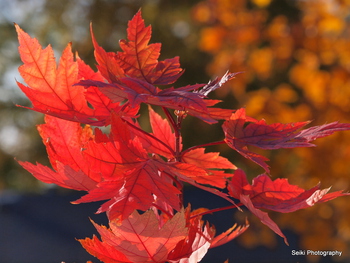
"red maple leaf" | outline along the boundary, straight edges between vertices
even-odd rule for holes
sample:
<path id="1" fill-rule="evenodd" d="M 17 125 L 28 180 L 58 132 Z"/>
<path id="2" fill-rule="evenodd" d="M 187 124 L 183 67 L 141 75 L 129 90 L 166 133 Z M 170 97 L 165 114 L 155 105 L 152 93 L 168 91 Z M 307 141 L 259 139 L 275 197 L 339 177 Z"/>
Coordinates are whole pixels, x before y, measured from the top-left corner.
<path id="1" fill-rule="evenodd" d="M 337 131 L 341 131 L 350 130 L 350 124 L 334 122 L 320 126 L 316 126 L 300 131 L 300 129 L 310 122 L 287 123 L 287 124 L 276 123 L 268 125 L 264 120 L 258 121 L 252 118 L 246 116 L 245 109 L 242 108 L 233 113 L 230 119 L 224 122 L 223 127 L 225 134 L 225 140 L 228 145 L 245 157 L 253 161 L 265 169 L 266 172 L 269 172 L 269 166 L 264 162 L 269 160 L 263 156 L 253 152 L 248 149 L 248 145 L 255 146 L 264 149 L 295 148 L 296 147 L 311 147 L 316 145 L 310 143 L 310 141 L 330 135 Z"/>
<path id="2" fill-rule="evenodd" d="M 87 195 L 74 202 L 76 203 L 112 199 L 102 206 L 99 211 L 108 211 L 110 218 L 126 217 L 135 209 L 147 210 L 155 201 L 156 197 L 162 200 L 175 209 L 180 210 L 179 190 L 172 185 L 172 179 L 165 172 L 172 173 L 166 162 L 158 158 L 149 158 L 147 153 L 138 139 L 131 136 L 126 123 L 117 117 L 112 124 L 112 134 L 119 140 L 111 140 L 97 129 L 94 137 L 89 127 L 82 128 L 79 123 L 64 120 L 49 116 L 45 116 L 46 124 L 39 126 L 39 130 L 47 149 L 50 160 L 54 170 L 40 164 L 35 165 L 27 162 L 20 162 L 20 164 L 38 179 L 47 183 L 53 183 L 71 189 L 88 191 Z"/>
<path id="3" fill-rule="evenodd" d="M 187 150 L 181 153 L 181 162 L 192 165 L 200 169 L 198 174 L 194 172 L 186 173 L 189 178 L 191 178 L 198 183 L 209 185 L 220 188 L 225 188 L 226 186 L 227 178 L 229 178 L 233 175 L 230 173 L 226 173 L 221 169 L 236 169 L 236 166 L 232 164 L 229 160 L 223 157 L 219 156 L 219 153 L 212 152 L 210 153 L 205 153 L 205 148 L 196 148 L 191 150 Z M 174 160 L 175 150 L 175 136 L 167 119 L 164 119 L 150 107 L 149 108 L 150 121 L 153 133 L 149 134 L 142 132 L 136 133 L 138 137 L 142 138 L 142 143 L 144 147 L 149 153 L 162 155 L 170 160 L 168 161 Z M 181 137 L 180 139 L 180 151 L 182 150 Z M 204 169 L 207 173 L 202 173 Z"/>
<path id="4" fill-rule="evenodd" d="M 158 61 L 160 54 L 161 44 L 159 43 L 149 44 L 151 36 L 151 26 L 145 27 L 144 21 L 141 16 L 141 10 L 128 22 L 127 36 L 128 40 L 120 40 L 120 46 L 124 52 L 118 52 L 117 57 L 119 65 L 124 71 L 126 75 L 134 78 L 146 80 L 149 83 L 157 85 L 165 85 L 173 83 L 182 75 L 183 71 L 180 67 L 179 61 L 179 57 L 163 60 L 165 61 Z"/>
<path id="5" fill-rule="evenodd" d="M 182 75 L 183 71 L 180 66 L 178 57 L 162 61 L 158 61 L 160 54 L 161 44 L 157 43 L 149 44 L 152 31 L 150 26 L 146 27 L 141 15 L 141 10 L 128 22 L 127 35 L 127 40 L 120 40 L 120 46 L 123 52 L 106 52 L 98 44 L 91 29 L 92 38 L 95 49 L 95 57 L 98 64 L 98 68 L 102 75 L 111 83 L 118 82 L 120 78 L 129 76 L 128 77 L 141 80 L 154 85 L 167 85 L 173 83 Z"/>
<path id="6" fill-rule="evenodd" d="M 87 79 L 80 81 L 79 84 L 89 89 L 93 87 L 98 89 L 115 103 L 123 102 L 127 100 L 132 108 L 137 106 L 141 103 L 156 105 L 182 111 L 199 118 L 209 123 L 215 123 L 217 119 L 226 119 L 231 116 L 232 110 L 216 108 L 208 108 L 220 102 L 217 100 L 204 100 L 208 93 L 220 87 L 229 80 L 235 77 L 238 73 L 226 73 L 222 78 L 218 78 L 210 82 L 206 85 L 202 84 L 198 84 L 177 88 L 167 88 L 162 90 L 154 85 L 170 84 L 174 83 L 182 73 L 177 57 L 158 62 L 160 47 L 160 43 L 148 44 L 151 37 L 151 27 L 145 27 L 140 10 L 129 23 L 127 31 L 128 35 L 128 40 L 123 40 L 119 42 L 123 52 L 106 52 L 103 48 L 99 46 L 91 29 L 92 39 L 95 50 L 95 58 L 97 62 L 99 71 L 106 81 L 95 79 Z M 202 86 L 203 90 L 199 90 Z"/>
<path id="7" fill-rule="evenodd" d="M 100 260 L 105 263 L 133 263 L 133 261 L 130 261 L 124 254 L 117 250 L 112 246 L 106 243 L 107 242 L 102 242 L 95 236 L 93 236 L 92 239 L 87 238 L 82 240 L 78 240 L 87 252 L 96 257 Z"/>
<path id="8" fill-rule="evenodd" d="M 88 202 L 111 199 L 100 207 L 99 212 L 103 212 L 107 211 L 110 218 L 126 218 L 134 209 L 147 210 L 154 203 L 156 199 L 160 199 L 164 201 L 176 210 L 180 210 L 179 190 L 172 185 L 172 178 L 167 174 L 172 174 L 172 168 L 164 161 L 155 155 L 149 156 L 138 137 L 134 135 L 126 121 L 122 120 L 119 116 L 115 115 L 112 120 L 111 132 L 109 136 L 105 135 L 98 129 L 95 130 L 95 140 L 88 143 L 84 152 L 84 156 L 88 159 L 92 170 L 101 171 L 104 181 L 98 184 L 97 188 L 92 190 L 86 195 L 79 199 L 74 203 Z"/>
<path id="9" fill-rule="evenodd" d="M 88 191 L 95 188 L 101 177 L 100 173 L 89 169 L 89 163 L 84 157 L 81 150 L 83 146 L 93 137 L 91 129 L 88 126 L 82 129 L 79 123 L 64 120 L 47 115 L 45 118 L 46 124 L 37 126 L 47 150 L 51 164 L 54 170 L 40 164 L 35 165 L 27 162 L 18 162 L 38 179 L 46 183 L 54 183 L 60 186 L 77 190 L 83 190 Z"/>
<path id="10" fill-rule="evenodd" d="M 138 262 L 142 263 L 149 262 L 166 262 L 169 254 L 181 240 L 185 239 L 188 233 L 185 220 L 184 211 L 178 213 L 168 220 L 161 226 L 153 210 L 149 210 L 140 215 L 136 210 L 127 218 L 120 222 L 116 219 L 109 222 L 110 229 L 94 224 L 102 238 L 102 242 L 96 238 L 92 239 L 79 240 L 84 247 L 88 252 L 102 260 L 106 259 L 106 251 L 115 251 L 110 253 L 110 260 L 104 262 Z M 126 259 L 130 261 L 125 261 Z"/>
<path id="11" fill-rule="evenodd" d="M 149 210 L 142 214 L 135 211 L 127 218 L 122 221 L 118 220 L 111 220 L 108 228 L 93 223 L 101 236 L 102 242 L 96 237 L 79 240 L 85 249 L 91 254 L 107 263 L 128 262 L 168 262 L 177 263 L 186 262 L 195 263 L 200 261 L 204 256 L 209 248 L 218 246 L 224 244 L 233 239 L 245 231 L 248 226 L 238 227 L 234 226 L 218 236 L 215 236 L 215 228 L 201 220 L 201 216 L 195 216 L 200 209 L 191 212 L 190 207 L 177 213 L 173 216 L 168 218 L 163 215 L 159 216 L 157 212 Z"/>
<path id="12" fill-rule="evenodd" d="M 210 184 L 222 188 L 226 186 L 227 179 L 230 175 L 216 171 L 210 171 L 206 168 L 213 168 L 218 167 L 213 164 L 208 163 L 204 165 L 205 160 L 216 160 L 222 163 L 227 168 L 234 168 L 234 166 L 227 160 L 214 154 L 203 154 L 202 158 L 197 152 L 196 159 L 189 160 L 189 163 L 170 161 L 167 162 L 158 157 L 155 152 L 159 152 L 159 147 L 147 147 L 148 143 L 145 146 L 129 125 L 128 122 L 115 115 L 112 121 L 112 125 L 111 132 L 109 136 L 102 134 L 99 129 L 95 129 L 95 140 L 90 140 L 83 155 L 89 160 L 90 168 L 94 171 L 100 171 L 103 176 L 104 181 L 100 183 L 86 195 L 74 202 L 77 203 L 111 199 L 101 206 L 98 212 L 107 212 L 110 218 L 125 218 L 135 209 L 146 210 L 157 202 L 162 201 L 174 209 L 179 210 L 180 206 L 179 194 L 182 193 L 172 184 L 179 180 L 184 181 L 211 192 L 232 202 L 224 193 L 198 184 Z M 153 123 L 153 128 L 161 122 L 158 118 L 157 124 Z M 155 119 L 157 117 L 151 110 L 151 114 Z M 164 133 L 170 132 L 167 127 Z M 136 134 L 140 134 L 137 129 Z M 168 126 L 163 123 L 164 127 Z M 150 139 L 154 140 L 152 136 Z"/>
<path id="13" fill-rule="evenodd" d="M 208 99 L 208 94 L 219 88 L 239 73 L 229 73 L 206 84 L 198 84 L 175 88 L 161 88 L 157 86 L 173 84 L 182 74 L 178 57 L 159 61 L 161 43 L 150 44 L 151 26 L 146 27 L 139 11 L 128 24 L 127 40 L 120 40 L 121 53 L 107 52 L 99 46 L 91 29 L 92 40 L 95 50 L 98 71 L 95 72 L 71 51 L 71 44 L 67 45 L 57 66 L 51 46 L 43 49 L 37 40 L 32 38 L 16 25 L 20 45 L 19 50 L 23 64 L 18 70 L 28 86 L 17 84 L 33 103 L 33 110 L 46 114 L 44 124 L 37 127 L 47 150 L 52 169 L 42 165 L 23 162 L 18 162 L 41 181 L 77 190 L 84 190 L 88 193 L 73 203 L 79 203 L 106 200 L 97 212 L 106 212 L 109 220 L 109 229 L 93 223 L 101 236 L 102 242 L 96 237 L 80 240 L 83 247 L 93 255 L 108 263 L 152 262 L 191 263 L 200 262 L 209 248 L 225 244 L 245 231 L 249 225 L 236 228 L 236 225 L 215 237 L 215 227 L 202 221 L 202 215 L 244 205 L 266 225 L 287 242 L 286 238 L 277 225 L 263 209 L 286 213 L 309 207 L 348 194 L 341 191 L 328 193 L 330 188 L 321 190 L 318 185 L 308 190 L 289 184 L 287 179 L 277 179 L 273 182 L 267 174 L 258 175 L 250 185 L 243 171 L 238 169 L 227 159 L 214 152 L 205 152 L 205 146 L 226 142 L 231 147 L 269 172 L 268 159 L 249 150 L 248 145 L 266 149 L 273 149 L 315 146 L 309 142 L 339 131 L 350 130 L 350 125 L 334 122 L 301 130 L 308 122 L 266 124 L 264 120 L 259 121 L 246 116 L 244 108 L 236 111 L 212 107 L 221 101 Z M 224 118 L 225 141 L 196 146 L 183 150 L 181 131 L 181 123 L 188 114 L 211 124 Z M 211 210 L 201 209 L 191 212 L 190 207 L 183 209 L 182 199 L 183 189 L 182 181 L 219 196 L 234 205 Z M 137 120 L 140 103 L 148 104 L 151 133 L 143 130 Z M 161 106 L 168 119 L 163 119 L 149 105 Z M 93 131 L 88 124 L 99 126 L 111 126 L 108 134 L 97 128 Z M 234 174 L 228 173 L 227 168 L 236 170 Z M 170 113 L 169 109 L 175 110 L 176 118 Z M 240 204 L 235 204 L 233 198 L 240 200 Z M 228 193 L 222 191 L 227 185 Z"/>
<path id="14" fill-rule="evenodd" d="M 249 184 L 245 174 L 242 170 L 238 169 L 235 172 L 231 182 L 228 187 L 229 193 L 234 198 L 238 199 L 254 214 L 261 219 L 262 222 L 267 225 L 278 234 L 286 239 L 276 224 L 268 217 L 267 213 L 263 212 L 258 209 L 266 209 L 284 213 L 292 212 L 312 206 L 317 203 L 325 202 L 340 196 L 350 195 L 347 193 L 342 193 L 342 191 L 337 191 L 332 193 L 328 193 L 330 188 L 319 190 L 320 185 L 319 184 L 309 190 L 305 190 L 295 185 L 289 184 L 288 179 L 277 179 L 273 182 L 268 175 L 264 174 L 260 175 L 253 179 L 252 185 Z"/>
<path id="15" fill-rule="evenodd" d="M 35 38 L 32 38 L 17 25 L 15 25 L 18 34 L 19 44 L 19 53 L 24 64 L 19 67 L 19 72 L 28 86 L 26 86 L 18 82 L 17 83 L 21 89 L 31 101 L 33 105 L 33 110 L 54 116 L 69 120 L 97 125 L 104 125 L 108 124 L 111 111 L 118 112 L 125 110 L 125 107 L 120 106 L 119 103 L 114 103 L 97 89 L 90 89 L 88 94 L 83 86 L 74 85 L 79 81 L 87 78 L 94 81 L 102 80 L 98 73 L 95 73 L 79 59 L 75 62 L 71 49 L 71 44 L 68 44 L 63 53 L 57 66 L 52 48 L 49 46 L 43 49 Z M 124 115 L 131 115 L 129 113 Z"/>

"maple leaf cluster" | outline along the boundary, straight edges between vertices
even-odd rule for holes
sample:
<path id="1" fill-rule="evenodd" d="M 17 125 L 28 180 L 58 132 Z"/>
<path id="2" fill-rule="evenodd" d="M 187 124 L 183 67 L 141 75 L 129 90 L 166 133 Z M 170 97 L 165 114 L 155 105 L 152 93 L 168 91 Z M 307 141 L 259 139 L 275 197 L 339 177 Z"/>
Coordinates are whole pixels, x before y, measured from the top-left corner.
<path id="1" fill-rule="evenodd" d="M 45 123 L 37 126 L 46 148 L 52 168 L 22 161 L 18 162 L 38 179 L 46 183 L 53 183 L 63 187 L 88 192 L 74 203 L 105 201 L 96 212 L 105 212 L 109 220 L 109 228 L 93 223 L 102 239 L 95 237 L 79 240 L 86 250 L 104 262 L 200 262 L 209 248 L 225 244 L 245 231 L 249 225 L 234 226 L 221 234 L 215 236 L 215 227 L 202 220 L 202 216 L 213 211 L 204 208 L 192 211 L 190 207 L 184 208 L 182 197 L 184 182 L 226 199 L 231 205 L 215 210 L 236 209 L 243 205 L 288 243 L 284 234 L 263 209 L 285 213 L 294 211 L 347 194 L 340 191 L 328 193 L 329 189 L 320 190 L 318 185 L 307 191 L 289 183 L 286 179 L 270 180 L 267 158 L 248 149 L 252 146 L 268 149 L 314 146 L 310 142 L 338 131 L 349 130 L 350 125 L 336 122 L 301 130 L 308 122 L 269 125 L 263 120 L 258 121 L 245 115 L 245 109 L 231 110 L 212 107 L 221 101 L 208 99 L 208 94 L 235 77 L 238 73 L 229 73 L 206 84 L 196 84 L 178 88 L 170 87 L 182 74 L 178 57 L 159 61 L 161 44 L 149 44 L 151 36 L 151 26 L 146 27 L 139 11 L 128 24 L 127 40 L 120 40 L 121 52 L 107 52 L 99 46 L 91 30 L 98 71 L 94 71 L 80 59 L 78 55 L 73 55 L 70 44 L 66 47 L 57 66 L 51 46 L 42 48 L 37 40 L 31 37 L 15 24 L 20 45 L 19 50 L 23 64 L 18 69 L 26 84 L 17 83 L 33 104 L 31 109 L 45 114 Z M 207 123 L 214 124 L 221 120 L 225 138 L 221 141 L 183 149 L 181 127 L 188 114 Z M 206 152 L 205 147 L 214 144 L 225 144 L 262 167 L 265 173 L 256 177 L 250 186 L 243 171 L 217 152 Z M 141 103 L 148 105 L 151 132 L 144 130 L 138 122 Z M 100 126 L 110 126 L 109 132 L 103 132 Z M 163 111 L 164 117 L 156 112 L 156 108 Z"/>

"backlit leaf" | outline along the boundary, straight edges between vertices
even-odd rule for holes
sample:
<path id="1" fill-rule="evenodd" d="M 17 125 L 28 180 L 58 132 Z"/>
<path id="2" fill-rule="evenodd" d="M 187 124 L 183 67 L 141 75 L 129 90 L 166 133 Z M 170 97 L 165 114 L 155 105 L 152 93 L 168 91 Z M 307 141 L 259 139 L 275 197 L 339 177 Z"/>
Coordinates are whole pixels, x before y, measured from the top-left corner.
<path id="1" fill-rule="evenodd" d="M 57 66 L 52 48 L 49 46 L 43 49 L 35 38 L 32 38 L 17 25 L 15 25 L 18 34 L 19 44 L 19 53 L 24 64 L 19 67 L 19 72 L 28 86 L 26 86 L 18 82 L 18 85 L 21 89 L 31 101 L 33 105 L 33 110 L 57 117 L 78 122 L 99 125 L 107 125 L 111 111 L 121 111 L 119 104 L 114 104 L 104 95 L 96 89 L 89 92 L 89 102 L 85 96 L 85 88 L 82 86 L 74 85 L 80 80 L 80 77 L 96 80 L 100 80 L 97 74 L 92 71 L 86 70 L 87 66 L 80 62 L 75 61 L 71 49 L 71 44 L 68 44 L 63 53 Z M 79 70 L 84 70 L 84 73 L 80 73 Z M 90 103 L 92 108 L 88 107 Z"/>
<path id="2" fill-rule="evenodd" d="M 156 262 L 166 262 L 168 255 L 178 242 L 184 239 L 187 235 L 186 220 L 185 222 L 184 212 L 179 212 L 166 222 L 160 228 L 159 222 L 155 214 L 152 210 L 148 210 L 142 215 L 135 211 L 127 218 L 120 222 L 117 220 L 110 221 L 109 225 L 110 229 L 94 224 L 102 238 L 103 244 L 95 238 L 93 240 L 89 239 L 84 239 L 82 243 L 85 247 L 87 243 L 91 247 L 95 247 L 99 246 L 98 249 L 90 250 L 96 256 L 105 254 L 104 250 L 114 250 L 120 252 L 131 262 L 137 263 Z M 104 251 L 101 254 L 100 250 Z"/>
<path id="3" fill-rule="evenodd" d="M 316 126 L 300 131 L 300 129 L 310 122 L 306 122 L 288 123 L 287 124 L 275 123 L 270 125 L 266 124 L 265 120 L 256 121 L 246 116 L 244 107 L 232 114 L 231 118 L 222 125 L 226 136 L 225 140 L 228 145 L 245 157 L 255 162 L 259 165 L 264 168 L 266 172 L 269 172 L 269 166 L 264 162 L 269 160 L 265 157 L 250 151 L 247 145 L 255 146 L 264 149 L 295 148 L 296 147 L 311 147 L 316 145 L 310 143 L 310 141 L 330 135 L 337 131 L 341 131 L 350 130 L 350 124 L 346 123 L 342 124 L 337 122 Z"/>
<path id="4" fill-rule="evenodd" d="M 149 43 L 151 36 L 151 26 L 146 27 L 141 16 L 141 10 L 129 22 L 127 32 L 127 40 L 121 40 L 120 43 L 123 52 L 118 52 L 117 57 L 120 67 L 124 69 L 125 75 L 133 78 L 140 79 L 155 85 L 165 85 L 174 83 L 182 74 L 182 70 L 179 63 L 179 58 L 177 57 L 171 59 L 167 59 L 163 61 L 158 61 L 161 45 L 160 43 L 150 44 Z"/>

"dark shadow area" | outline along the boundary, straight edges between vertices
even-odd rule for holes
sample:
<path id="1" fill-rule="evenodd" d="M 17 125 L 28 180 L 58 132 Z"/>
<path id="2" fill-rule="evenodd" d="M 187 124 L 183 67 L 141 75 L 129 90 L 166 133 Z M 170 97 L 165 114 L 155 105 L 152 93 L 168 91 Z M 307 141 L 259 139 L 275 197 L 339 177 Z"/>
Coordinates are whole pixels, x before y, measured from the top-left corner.
<path id="1" fill-rule="evenodd" d="M 0 222 L 1 226 L 0 237 L 0 263 L 55 263 L 59 262 L 78 263 L 87 261 L 100 262 L 95 258 L 89 255 L 80 245 L 76 239 L 81 239 L 98 235 L 89 218 L 100 224 L 107 225 L 105 214 L 94 214 L 99 207 L 100 203 L 94 203 L 75 205 L 69 203 L 77 199 L 82 195 L 74 193 L 63 194 L 54 189 L 43 195 L 18 195 L 10 192 L 0 195 Z M 229 262 L 242 263 L 261 263 L 265 262 L 274 263 L 280 263 L 307 262 L 305 256 L 292 256 L 292 250 L 299 250 L 298 243 L 298 237 L 290 231 L 282 230 L 288 238 L 290 246 L 285 245 L 282 238 L 278 238 L 278 243 L 274 249 L 269 249 L 265 247 L 258 247 L 252 251 L 244 248 L 235 240 L 227 244 L 210 250 L 201 262 L 205 263 L 222 262 L 229 258 Z M 222 199 L 204 191 L 192 188 L 185 192 L 185 204 L 191 201 L 193 209 L 205 206 L 212 208 L 228 205 Z M 234 224 L 232 209 L 206 216 L 206 219 L 216 226 L 218 234 L 230 227 Z M 320 262 L 338 262 L 329 257 L 321 257 Z"/>

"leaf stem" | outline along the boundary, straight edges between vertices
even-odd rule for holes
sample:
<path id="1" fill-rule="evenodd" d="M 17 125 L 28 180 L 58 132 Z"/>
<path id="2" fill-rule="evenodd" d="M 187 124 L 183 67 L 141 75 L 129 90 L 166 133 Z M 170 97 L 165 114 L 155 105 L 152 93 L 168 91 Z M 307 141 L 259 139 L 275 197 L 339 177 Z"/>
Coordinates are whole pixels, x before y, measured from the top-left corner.
<path id="1" fill-rule="evenodd" d="M 200 148 L 216 145 L 225 144 L 227 143 L 223 140 L 221 141 L 213 142 L 199 145 L 193 146 L 188 148 L 182 152 L 182 155 L 192 150 L 199 148 Z"/>
<path id="2" fill-rule="evenodd" d="M 181 139 L 180 141 L 181 135 L 181 123 L 183 118 L 178 116 L 177 117 L 176 122 L 174 118 L 170 113 L 168 108 L 162 107 L 162 108 L 166 115 L 173 128 L 175 137 L 175 155 L 174 153 L 175 161 L 181 162 L 181 155 L 180 151 L 181 147 Z"/>
<path id="3" fill-rule="evenodd" d="M 129 126 L 144 134 L 149 137 L 150 137 L 155 140 L 162 144 L 164 146 L 174 155 L 176 155 L 176 154 L 173 149 L 153 135 L 147 132 L 136 126 L 130 122 L 124 119 L 123 119 Z"/>
<path id="4" fill-rule="evenodd" d="M 179 162 L 181 161 L 181 125 L 183 118 L 183 116 L 177 116 L 177 123 L 176 121 L 177 130 L 175 132 L 175 154 L 176 152 L 175 160 Z"/>
<path id="5" fill-rule="evenodd" d="M 176 123 L 173 117 L 170 113 L 168 109 L 164 107 L 162 107 L 163 110 L 166 115 L 167 118 L 170 122 L 174 130 L 174 132 L 176 131 L 177 127 L 176 128 Z"/>
<path id="6" fill-rule="evenodd" d="M 200 216 L 202 216 L 208 214 L 213 214 L 211 213 L 222 211 L 231 209 L 239 207 L 243 205 L 242 203 L 238 203 L 238 204 L 228 206 L 219 208 L 213 209 L 197 214 L 194 215 L 190 217 L 190 219 Z"/>

